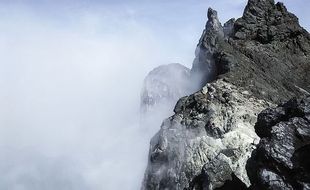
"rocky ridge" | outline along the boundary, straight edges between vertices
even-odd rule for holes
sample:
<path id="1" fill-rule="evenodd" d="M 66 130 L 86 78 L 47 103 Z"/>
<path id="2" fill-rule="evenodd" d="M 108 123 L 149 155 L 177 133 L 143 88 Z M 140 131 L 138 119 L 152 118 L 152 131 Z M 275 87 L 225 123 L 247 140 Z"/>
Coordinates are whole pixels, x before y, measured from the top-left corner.
<path id="1" fill-rule="evenodd" d="M 302 96 L 310 93 L 310 34 L 299 25 L 297 17 L 287 11 L 282 3 L 276 3 L 272 0 L 249 0 L 242 17 L 236 20 L 232 19 L 222 26 L 218 19 L 216 11 L 209 8 L 208 13 L 208 22 L 196 49 L 196 55 L 191 72 L 190 79 L 192 83 L 199 83 L 198 92 L 180 99 L 174 109 L 175 114 L 164 121 L 159 132 L 152 138 L 151 143 L 148 166 L 145 173 L 142 189 L 167 189 L 171 190 L 192 189 L 229 189 L 229 187 L 235 187 L 239 189 L 245 189 L 252 184 L 252 187 L 262 187 L 254 180 L 255 175 L 249 175 L 249 179 L 246 170 L 246 163 L 256 145 L 260 141 L 254 129 L 258 113 L 267 108 L 295 96 Z"/>
<path id="2" fill-rule="evenodd" d="M 282 3 L 275 4 L 273 0 L 249 0 L 242 17 L 236 20 L 232 19 L 225 23 L 223 28 L 219 23 L 216 12 L 210 8 L 208 12 L 208 22 L 197 47 L 196 55 L 191 72 L 193 76 L 197 76 L 202 88 L 208 82 L 223 78 L 241 88 L 245 88 L 258 98 L 278 103 L 289 99 L 294 96 L 299 96 L 310 92 L 310 66 L 309 62 L 310 54 L 310 34 L 300 26 L 297 17 L 288 11 Z"/>

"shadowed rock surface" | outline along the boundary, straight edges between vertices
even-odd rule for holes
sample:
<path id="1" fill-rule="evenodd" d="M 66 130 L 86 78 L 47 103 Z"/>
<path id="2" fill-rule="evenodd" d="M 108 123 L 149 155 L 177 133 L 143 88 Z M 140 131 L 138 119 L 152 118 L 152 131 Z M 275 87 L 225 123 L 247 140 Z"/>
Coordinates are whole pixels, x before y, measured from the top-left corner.
<path id="1" fill-rule="evenodd" d="M 257 134 L 262 138 L 252 156 L 248 161 L 247 168 L 248 173 L 253 189 L 310 189 L 310 95 L 308 98 L 300 99 L 293 99 L 286 103 L 281 105 L 276 108 L 270 108 L 265 110 L 259 114 L 257 123 L 255 127 Z"/>
<path id="2" fill-rule="evenodd" d="M 216 11 L 210 8 L 208 12 L 208 22 L 196 49 L 196 54 L 190 74 L 190 79 L 192 83 L 192 89 L 199 91 L 191 95 L 180 99 L 174 109 L 175 114 L 164 121 L 159 132 L 152 138 L 150 148 L 148 166 L 145 173 L 142 189 L 149 190 L 165 189 L 174 190 L 193 189 L 197 190 L 218 189 L 228 189 L 232 187 L 239 189 L 245 189 L 250 183 L 246 170 L 246 163 L 259 140 L 255 133 L 254 126 L 257 120 L 257 115 L 266 108 L 287 100 L 295 96 L 301 96 L 309 94 L 310 88 L 310 34 L 299 25 L 297 17 L 287 11 L 282 3 L 276 3 L 272 0 L 249 0 L 242 17 L 236 20 L 232 19 L 222 26 L 218 19 Z M 306 155 L 307 149 L 301 149 L 299 154 L 293 158 L 299 160 L 302 155 Z M 266 181 L 272 181 L 274 176 L 267 176 Z M 265 134 L 269 135 L 268 131 L 263 130 Z M 198 89 L 195 82 L 199 82 Z M 303 178 L 300 182 L 306 182 Z M 285 181 L 283 183 L 291 185 Z M 257 132 L 261 129 L 256 128 Z"/>
<path id="3" fill-rule="evenodd" d="M 288 11 L 282 3 L 275 4 L 273 0 L 249 0 L 248 4 L 245 9 L 243 16 L 235 21 L 233 19 L 224 24 L 224 30 L 218 21 L 216 11 L 209 9 L 208 16 L 209 20 L 197 47 L 196 55 L 191 72 L 193 76 L 198 77 L 202 86 L 219 78 L 225 78 L 231 83 L 239 87 L 244 88 L 253 93 L 256 97 L 278 103 L 287 100 L 292 97 L 310 93 L 310 34 L 300 26 L 297 17 Z"/>

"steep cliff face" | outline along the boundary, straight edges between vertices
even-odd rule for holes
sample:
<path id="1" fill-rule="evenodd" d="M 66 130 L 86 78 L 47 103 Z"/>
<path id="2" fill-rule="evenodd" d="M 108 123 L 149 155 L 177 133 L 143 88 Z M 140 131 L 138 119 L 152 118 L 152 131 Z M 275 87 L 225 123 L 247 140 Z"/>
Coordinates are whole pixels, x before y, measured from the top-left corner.
<path id="1" fill-rule="evenodd" d="M 217 17 L 216 11 L 209 9 L 206 27 L 198 44 L 190 78 L 191 82 L 199 82 L 198 92 L 180 99 L 174 109 L 175 114 L 164 121 L 159 132 L 152 138 L 151 143 L 148 165 L 143 183 L 142 189 L 167 189 L 171 190 L 190 189 L 229 189 L 233 186 L 240 189 L 246 189 L 250 184 L 246 170 L 246 163 L 256 145 L 260 141 L 254 129 L 258 114 L 264 109 L 289 98 L 309 94 L 310 88 L 310 40 L 309 33 L 299 26 L 297 18 L 286 10 L 283 4 L 279 3 L 275 4 L 273 0 L 249 0 L 242 17 L 236 20 L 232 19 L 222 26 Z"/>

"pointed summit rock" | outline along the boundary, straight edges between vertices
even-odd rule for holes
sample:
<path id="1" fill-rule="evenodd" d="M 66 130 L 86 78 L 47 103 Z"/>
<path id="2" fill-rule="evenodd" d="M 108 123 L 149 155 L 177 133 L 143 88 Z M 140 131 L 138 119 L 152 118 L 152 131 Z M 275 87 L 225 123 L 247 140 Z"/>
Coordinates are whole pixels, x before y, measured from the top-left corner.
<path id="1" fill-rule="evenodd" d="M 207 20 L 205 31 L 203 36 L 202 34 L 202 38 L 200 42 L 202 44 L 199 44 L 203 47 L 212 51 L 212 47 L 213 48 L 217 45 L 217 41 L 223 38 L 224 36 L 223 28 L 218 18 L 217 11 L 216 11 L 209 7 L 207 15 L 208 17 L 208 22 Z"/>
<path id="2" fill-rule="evenodd" d="M 216 77 L 216 68 L 214 60 L 211 56 L 217 51 L 219 43 L 224 40 L 224 31 L 222 26 L 218 18 L 217 12 L 210 7 L 207 14 L 208 20 L 202 35 L 200 39 L 195 52 L 196 56 L 191 70 L 191 74 L 193 83 L 199 83 L 198 87 L 195 86 L 193 90 L 198 90 L 204 84 L 212 80 Z"/>

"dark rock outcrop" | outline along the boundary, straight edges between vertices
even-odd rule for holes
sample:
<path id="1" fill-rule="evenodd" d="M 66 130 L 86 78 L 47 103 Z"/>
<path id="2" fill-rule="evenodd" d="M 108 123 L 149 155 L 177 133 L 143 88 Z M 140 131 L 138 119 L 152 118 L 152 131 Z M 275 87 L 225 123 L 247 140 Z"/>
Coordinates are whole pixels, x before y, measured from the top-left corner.
<path id="1" fill-rule="evenodd" d="M 248 161 L 247 170 L 253 189 L 310 189 L 310 96 L 301 100 L 293 99 L 286 103 L 281 105 L 276 108 L 270 108 L 265 110 L 259 114 L 257 123 L 255 127 L 257 133 L 261 138 L 256 150 L 253 152 L 252 156 Z"/>
<path id="2" fill-rule="evenodd" d="M 218 18 L 217 12 L 209 7 L 208 12 L 208 20 L 205 28 L 197 46 L 195 54 L 196 54 L 191 71 L 192 83 L 197 83 L 198 85 L 194 87 L 199 89 L 208 82 L 213 80 L 217 77 L 216 68 L 216 63 L 213 57 L 219 47 L 220 41 L 224 41 L 224 33 L 223 28 Z"/>
<path id="3" fill-rule="evenodd" d="M 211 189 L 220 190 L 229 190 L 233 189 L 240 190 L 246 190 L 247 186 L 234 174 L 229 164 L 221 158 L 218 157 L 209 163 L 204 166 L 200 175 L 194 178 L 194 179 L 191 183 L 189 188 L 187 189 L 202 189 L 207 190 Z"/>
<path id="4" fill-rule="evenodd" d="M 228 81 L 237 86 L 245 89 L 253 93 L 256 97 L 277 103 L 284 101 L 293 97 L 310 93 L 310 34 L 300 26 L 297 17 L 288 11 L 282 3 L 275 4 L 273 0 L 249 0 L 245 10 L 243 16 L 235 21 L 233 19 L 221 26 L 216 16 L 216 12 L 209 8 L 208 22 L 197 47 L 196 55 L 191 72 L 198 80 L 202 86 L 219 78 L 224 78 Z"/>
<path id="5" fill-rule="evenodd" d="M 200 175 L 195 178 L 189 189 L 218 189 L 227 190 L 231 189 L 244 190 L 248 189 L 255 190 L 265 190 L 263 189 L 276 190 L 284 189 L 291 190 L 303 190 L 310 189 L 310 96 L 300 99 L 295 98 L 274 108 L 267 108 L 258 115 L 258 119 L 255 128 L 256 132 L 261 138 L 260 142 L 257 146 L 257 149 L 253 151 L 252 155 L 248 160 L 246 168 L 248 175 L 252 185 L 248 188 L 239 178 L 235 176 L 229 165 L 221 159 L 217 159 L 205 165 Z"/>
<path id="6" fill-rule="evenodd" d="M 192 68 L 190 72 L 191 90 L 199 91 L 191 95 L 180 99 L 174 109 L 175 114 L 164 121 L 159 132 L 152 138 L 150 148 L 148 166 L 146 170 L 142 190 L 156 190 L 163 189 L 175 190 L 192 189 L 196 190 L 213 189 L 228 189 L 232 187 L 243 189 L 250 184 L 245 168 L 246 162 L 258 142 L 254 127 L 258 114 L 264 109 L 296 96 L 303 96 L 310 93 L 310 34 L 299 25 L 297 17 L 287 11 L 282 3 L 275 4 L 274 0 L 249 0 L 242 17 L 236 20 L 232 19 L 222 26 L 218 19 L 216 11 L 209 9 L 206 27 L 198 43 Z M 309 119 L 309 115 L 295 115 L 286 120 L 288 113 L 284 108 L 279 107 L 272 111 L 262 113 L 260 117 L 266 115 L 265 119 L 259 119 L 257 126 L 268 126 L 279 125 L 274 118 L 279 120 L 281 124 L 295 127 L 281 127 L 277 132 L 256 126 L 256 131 L 263 139 L 272 136 L 280 137 L 273 142 L 279 141 L 279 150 L 269 147 L 269 151 L 284 151 L 284 156 L 276 152 L 274 158 L 280 168 L 269 168 L 261 172 L 262 175 L 256 173 L 253 165 L 253 173 L 249 172 L 254 189 L 267 186 L 260 186 L 261 181 L 276 183 L 288 188 L 303 187 L 307 189 L 308 177 L 301 168 L 308 168 L 308 162 L 303 158 L 307 157 L 308 146 L 295 145 L 296 139 L 308 138 L 305 126 Z M 292 142 L 286 147 L 281 147 L 281 136 L 284 137 L 287 132 L 287 142 Z M 288 175 L 289 171 L 294 171 L 295 178 L 288 180 L 282 177 Z M 283 174 L 271 172 L 280 171 L 287 172 Z M 285 158 L 291 158 L 291 162 L 286 162 Z M 266 147 L 270 142 L 265 142 Z M 293 113 L 299 113 L 298 109 Z M 299 128 L 297 132 L 293 130 Z M 286 166 L 282 165 L 285 161 Z"/>
<path id="7" fill-rule="evenodd" d="M 248 4 L 242 17 L 235 22 L 234 27 L 234 32 L 228 42 L 233 48 L 232 55 L 237 49 L 241 57 L 235 56 L 238 62 L 235 72 L 231 72 L 229 77 L 231 82 L 235 84 L 246 88 L 253 92 L 257 97 L 269 100 L 278 103 L 295 96 L 300 96 L 309 93 L 310 89 L 310 34 L 300 26 L 297 17 L 288 11 L 282 3 L 275 4 L 273 0 L 249 0 Z"/>

